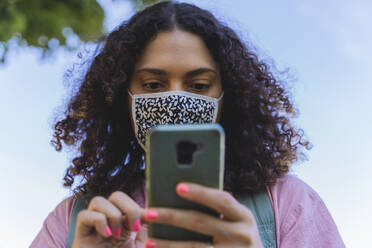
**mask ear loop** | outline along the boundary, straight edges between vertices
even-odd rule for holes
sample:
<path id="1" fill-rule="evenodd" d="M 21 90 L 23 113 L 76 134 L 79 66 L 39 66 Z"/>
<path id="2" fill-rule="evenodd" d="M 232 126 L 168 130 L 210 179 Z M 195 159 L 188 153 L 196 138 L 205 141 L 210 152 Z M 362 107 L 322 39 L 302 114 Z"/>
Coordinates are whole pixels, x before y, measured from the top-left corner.
<path id="1" fill-rule="evenodd" d="M 217 101 L 219 101 L 223 98 L 224 94 L 224 92 L 223 90 L 221 94 L 217 99 Z"/>
<path id="2" fill-rule="evenodd" d="M 129 95 L 133 100 L 133 95 L 128 89 L 128 93 Z"/>
<path id="3" fill-rule="evenodd" d="M 223 90 L 221 94 L 218 98 L 214 98 L 215 100 L 216 107 L 215 111 L 213 115 L 213 123 L 216 123 L 219 109 L 219 101 L 223 98 L 224 94 L 224 92 Z"/>

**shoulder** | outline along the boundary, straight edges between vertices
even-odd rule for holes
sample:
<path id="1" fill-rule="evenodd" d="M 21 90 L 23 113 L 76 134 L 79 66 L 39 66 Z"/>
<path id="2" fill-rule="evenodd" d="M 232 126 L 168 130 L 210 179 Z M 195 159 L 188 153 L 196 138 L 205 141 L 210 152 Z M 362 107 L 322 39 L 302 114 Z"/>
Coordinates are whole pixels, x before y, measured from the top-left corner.
<path id="1" fill-rule="evenodd" d="M 295 175 L 287 175 L 277 180 L 274 186 L 269 187 L 269 191 L 273 207 L 277 217 L 283 220 L 287 220 L 287 221 L 280 223 L 283 228 L 289 224 L 288 220 L 292 219 L 294 220 L 299 218 L 305 215 L 312 215 L 314 211 L 316 211 L 319 209 L 326 209 L 325 205 L 322 200 L 318 193 L 307 184 Z"/>
<path id="2" fill-rule="evenodd" d="M 344 245 L 332 217 L 323 201 L 317 192 L 295 175 L 287 175 L 277 180 L 275 185 L 268 188 L 269 193 L 274 211 L 277 239 L 279 246 L 286 247 L 344 247 Z"/>
<path id="3" fill-rule="evenodd" d="M 299 200 L 321 201 L 321 199 L 317 192 L 306 183 L 296 176 L 291 174 L 288 174 L 283 177 L 278 179 L 275 185 L 270 188 L 271 192 L 278 196 L 280 195 L 281 200 L 288 201 L 287 196 L 294 200 L 298 201 Z"/>
<path id="4" fill-rule="evenodd" d="M 293 174 L 288 174 L 278 179 L 274 187 L 287 190 L 294 190 L 296 189 L 309 191 L 313 191 L 313 189 L 307 184 L 295 175 Z"/>
<path id="5" fill-rule="evenodd" d="M 74 197 L 70 197 L 63 200 L 52 210 L 44 221 L 43 225 L 40 231 L 30 246 L 31 248 L 36 247 L 66 247 L 67 243 L 68 232 L 70 223 L 70 219 L 75 201 Z"/>
<path id="6" fill-rule="evenodd" d="M 70 218 L 74 205 L 76 201 L 74 197 L 68 197 L 60 202 L 51 213 L 52 214 L 59 218 L 63 218 L 67 225 L 68 223 L 69 225 Z"/>

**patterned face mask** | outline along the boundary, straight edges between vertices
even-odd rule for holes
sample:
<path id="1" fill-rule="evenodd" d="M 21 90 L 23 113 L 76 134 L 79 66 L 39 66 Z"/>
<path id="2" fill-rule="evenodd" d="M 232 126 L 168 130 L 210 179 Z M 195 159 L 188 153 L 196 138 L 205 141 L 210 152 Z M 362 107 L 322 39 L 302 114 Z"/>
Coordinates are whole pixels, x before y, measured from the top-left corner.
<path id="1" fill-rule="evenodd" d="M 164 124 L 191 124 L 212 123 L 216 122 L 218 111 L 218 102 L 223 96 L 223 92 L 219 98 L 215 98 L 184 91 L 167 91 L 165 92 L 138 94 L 133 95 L 129 92 L 128 92 L 132 99 L 132 116 L 135 126 L 135 134 L 138 141 L 144 150 L 145 148 L 145 139 L 147 131 L 154 126 Z"/>

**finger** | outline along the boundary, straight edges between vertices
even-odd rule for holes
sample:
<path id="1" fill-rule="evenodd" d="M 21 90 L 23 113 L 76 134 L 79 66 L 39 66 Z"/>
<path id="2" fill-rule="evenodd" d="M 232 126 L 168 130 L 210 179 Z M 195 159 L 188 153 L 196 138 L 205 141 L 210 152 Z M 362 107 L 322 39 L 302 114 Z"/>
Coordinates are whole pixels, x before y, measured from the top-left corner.
<path id="1" fill-rule="evenodd" d="M 211 244 L 207 243 L 192 241 L 172 241 L 159 239 L 155 239 L 151 238 L 146 241 L 145 246 L 146 247 L 166 248 L 204 248 L 211 247 Z"/>
<path id="2" fill-rule="evenodd" d="M 93 229 L 103 237 L 106 238 L 111 236 L 112 235 L 111 230 L 108 230 L 108 225 L 106 217 L 103 213 L 93 211 L 89 210 L 83 210 L 78 213 L 77 220 L 76 231 L 75 233 L 76 237 L 83 237 L 88 235 L 91 234 L 92 230 Z"/>
<path id="3" fill-rule="evenodd" d="M 224 216 L 224 219 L 232 221 L 238 221 L 253 217 L 250 212 L 248 213 L 249 210 L 242 205 L 228 192 L 213 188 L 207 187 L 192 183 L 181 183 L 176 188 L 177 192 L 180 196 L 184 198 L 201 204 L 209 207 L 215 210 Z"/>
<path id="4" fill-rule="evenodd" d="M 144 224 L 138 233 L 137 233 L 135 241 L 137 245 L 136 247 L 144 247 L 145 242 L 148 238 L 148 228 L 147 224 Z"/>
<path id="5" fill-rule="evenodd" d="M 125 215 L 126 223 L 125 223 L 128 229 L 135 231 L 139 231 L 140 229 L 141 223 L 140 218 L 143 211 L 143 210 L 134 200 L 124 193 L 119 191 L 115 191 L 117 192 L 112 193 L 108 199 L 113 205 L 114 205 Z"/>
<path id="6" fill-rule="evenodd" d="M 192 231 L 211 236 L 218 237 L 223 237 L 227 236 L 231 227 L 232 223 L 225 221 L 213 216 L 197 211 L 191 210 L 187 210 L 164 208 L 154 208 L 145 210 L 143 218 L 150 222 L 156 223 L 160 223 L 174 226 L 186 229 Z"/>
<path id="7" fill-rule="evenodd" d="M 103 197 L 99 196 L 97 196 L 92 199 L 89 204 L 88 209 L 97 212 L 103 213 L 106 217 L 108 219 L 109 225 L 114 235 L 114 236 L 118 237 L 120 235 L 120 231 L 122 227 L 122 214 L 120 210 L 113 204 L 109 201 Z"/>

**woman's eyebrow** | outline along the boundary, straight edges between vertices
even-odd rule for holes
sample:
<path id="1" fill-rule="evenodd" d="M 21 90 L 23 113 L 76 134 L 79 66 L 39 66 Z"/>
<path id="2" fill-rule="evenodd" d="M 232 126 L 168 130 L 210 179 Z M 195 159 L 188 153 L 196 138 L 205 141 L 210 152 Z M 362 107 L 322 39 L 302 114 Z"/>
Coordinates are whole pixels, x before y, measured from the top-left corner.
<path id="1" fill-rule="evenodd" d="M 209 68 L 205 68 L 201 67 L 190 71 L 185 74 L 186 79 L 187 78 L 190 78 L 200 74 L 207 73 L 207 72 L 216 74 L 216 75 L 218 74 L 216 70 Z M 168 72 L 164 70 L 160 69 L 152 68 L 142 68 L 135 71 L 135 75 L 136 74 L 143 72 L 146 72 L 162 76 L 164 76 L 168 75 Z"/>
<path id="2" fill-rule="evenodd" d="M 137 69 L 139 70 L 135 71 L 135 75 L 136 74 L 143 72 L 147 72 L 158 75 L 163 76 L 165 76 L 169 74 L 164 70 L 152 68 L 140 68 L 142 69 Z"/>
<path id="3" fill-rule="evenodd" d="M 209 68 L 200 68 L 193 70 L 186 73 L 185 77 L 188 78 L 190 78 L 198 75 L 201 74 L 209 72 L 213 73 L 217 75 L 218 74 L 216 70 Z"/>

